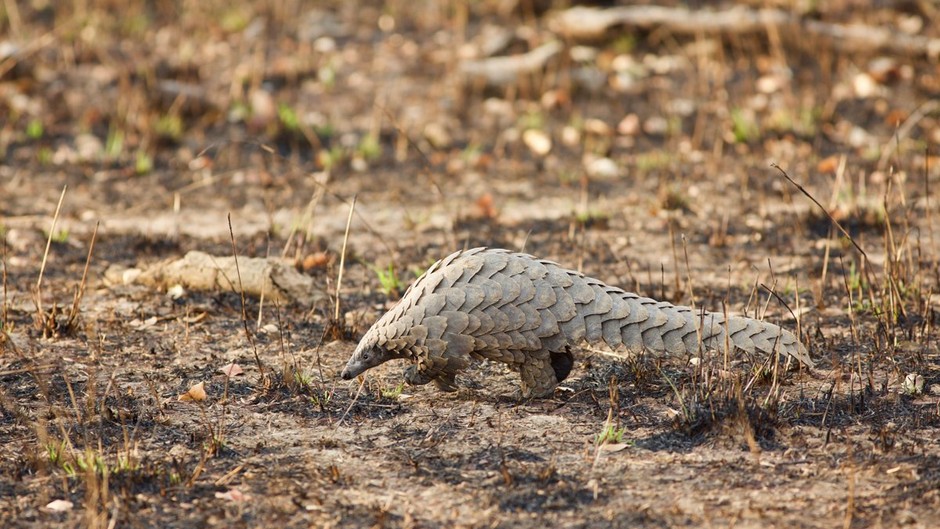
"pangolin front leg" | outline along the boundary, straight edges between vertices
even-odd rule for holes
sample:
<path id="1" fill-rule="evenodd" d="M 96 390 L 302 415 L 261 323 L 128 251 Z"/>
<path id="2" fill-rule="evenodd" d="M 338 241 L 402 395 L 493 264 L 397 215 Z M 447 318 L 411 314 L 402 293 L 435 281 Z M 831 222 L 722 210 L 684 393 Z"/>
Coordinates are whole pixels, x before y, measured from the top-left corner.
<path id="1" fill-rule="evenodd" d="M 404 376 L 404 381 L 411 385 L 424 385 L 433 382 L 438 389 L 448 392 L 452 392 L 458 389 L 455 378 L 457 373 L 440 373 L 432 374 L 426 371 L 421 371 L 420 366 L 414 365 L 405 369 Z"/>

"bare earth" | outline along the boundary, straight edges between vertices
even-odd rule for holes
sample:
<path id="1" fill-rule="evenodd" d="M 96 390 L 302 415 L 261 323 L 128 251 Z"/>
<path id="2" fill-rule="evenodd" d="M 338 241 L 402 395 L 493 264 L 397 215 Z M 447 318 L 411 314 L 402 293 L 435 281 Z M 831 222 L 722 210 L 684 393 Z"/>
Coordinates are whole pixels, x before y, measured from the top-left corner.
<path id="1" fill-rule="evenodd" d="M 181 7 L 95 0 L 80 4 L 13 1 L 0 8 L 0 227 L 3 237 L 0 354 L 0 519 L 4 527 L 940 527 L 940 355 L 937 342 L 940 227 L 935 227 L 940 179 L 940 65 L 937 54 L 874 46 L 846 48 L 794 26 L 688 34 L 668 26 L 617 26 L 590 38 L 566 38 L 551 21 L 565 6 L 540 1 L 428 2 L 183 2 Z M 818 367 L 812 372 L 707 359 L 657 359 L 586 347 L 576 350 L 577 367 L 551 399 L 519 400 L 517 376 L 498 364 L 478 364 L 461 378 L 458 393 L 401 385 L 403 364 L 388 363 L 349 383 L 338 377 L 358 338 L 429 264 L 456 249 L 477 246 L 523 249 L 646 296 L 718 311 L 756 314 L 801 333 Z M 318 303 L 275 302 L 229 288 L 204 290 L 130 281 L 134 273 L 198 250 L 223 258 L 234 255 L 228 216 L 239 258 L 284 256 L 314 283 Z M 937 7 L 929 2 L 831 1 L 766 3 L 827 24 L 888 27 L 925 41 L 940 39 Z M 468 61 L 523 54 L 555 41 L 559 52 L 509 82 L 467 74 Z M 754 8 L 761 2 L 707 2 L 711 9 Z M 820 203 L 816 204 L 769 164 L 776 163 Z M 97 222 L 87 279 L 81 280 Z M 356 208 L 343 248 L 352 197 Z"/>

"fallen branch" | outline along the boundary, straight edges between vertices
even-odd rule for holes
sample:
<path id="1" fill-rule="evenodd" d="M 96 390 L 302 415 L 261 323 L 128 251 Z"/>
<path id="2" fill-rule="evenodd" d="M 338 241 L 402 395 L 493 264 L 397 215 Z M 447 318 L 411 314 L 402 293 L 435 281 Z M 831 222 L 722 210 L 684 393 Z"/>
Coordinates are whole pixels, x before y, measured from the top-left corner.
<path id="1" fill-rule="evenodd" d="M 794 27 L 808 37 L 825 38 L 834 48 L 844 51 L 868 51 L 885 50 L 910 56 L 923 55 L 935 61 L 940 55 L 940 39 L 905 34 L 895 29 L 868 26 L 859 24 L 845 25 L 805 19 L 795 14 L 775 9 L 764 9 L 756 10 L 741 6 L 722 11 L 704 11 L 654 6 L 627 6 L 605 9 L 586 7 L 575 7 L 562 11 L 554 17 L 550 24 L 552 30 L 570 39 L 592 39 L 600 37 L 611 27 L 622 25 L 646 28 L 651 27 L 662 27 L 670 31 L 683 34 L 720 33 L 737 34 L 763 32 L 769 27 Z"/>
<path id="2" fill-rule="evenodd" d="M 191 251 L 180 259 L 161 262 L 144 271 L 111 268 L 106 273 L 106 279 L 113 283 L 138 283 L 163 289 L 179 285 L 187 289 L 203 291 L 224 291 L 239 292 L 236 285 L 238 274 L 234 257 L 213 256 L 200 251 Z M 287 262 L 277 258 L 242 258 L 238 261 L 241 277 L 241 285 L 245 294 L 258 297 L 262 295 L 279 303 L 294 302 L 312 306 L 329 298 L 325 293 L 314 285 L 313 278 L 299 272 Z"/>
<path id="3" fill-rule="evenodd" d="M 520 76 L 540 71 L 548 61 L 564 48 L 559 41 L 550 41 L 524 54 L 494 57 L 486 59 L 465 61 L 460 64 L 459 71 L 466 76 L 485 80 L 487 84 L 498 86 L 510 85 L 517 82 Z"/>

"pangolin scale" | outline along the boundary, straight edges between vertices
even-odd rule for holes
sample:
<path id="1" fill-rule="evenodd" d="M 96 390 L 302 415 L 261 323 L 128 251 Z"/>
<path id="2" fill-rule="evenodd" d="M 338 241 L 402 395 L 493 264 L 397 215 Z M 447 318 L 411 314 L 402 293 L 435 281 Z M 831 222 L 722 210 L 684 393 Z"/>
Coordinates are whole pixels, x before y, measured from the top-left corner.
<path id="1" fill-rule="evenodd" d="M 478 248 L 454 253 L 434 264 L 411 285 L 399 303 L 376 322 L 365 334 L 342 372 L 343 379 L 352 379 L 366 370 L 393 359 L 406 359 L 415 363 L 405 371 L 405 380 L 411 384 L 434 383 L 443 390 L 455 390 L 455 374 L 469 366 L 472 358 L 503 362 L 520 373 L 522 393 L 525 397 L 547 397 L 569 373 L 574 363 L 569 347 L 585 341 L 592 343 L 603 341 L 612 348 L 643 349 L 660 354 L 693 356 L 704 350 L 725 350 L 727 332 L 731 346 L 743 352 L 787 355 L 813 368 L 808 352 L 793 334 L 771 323 L 744 317 L 726 317 L 720 313 L 699 311 L 639 296 L 534 256 L 499 249 Z"/>

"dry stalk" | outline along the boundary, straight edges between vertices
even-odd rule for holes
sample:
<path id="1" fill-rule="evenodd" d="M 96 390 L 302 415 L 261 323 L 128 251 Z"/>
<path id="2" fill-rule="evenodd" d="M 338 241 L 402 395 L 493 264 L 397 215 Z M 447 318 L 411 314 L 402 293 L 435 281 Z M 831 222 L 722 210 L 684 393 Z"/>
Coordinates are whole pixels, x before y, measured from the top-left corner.
<path id="1" fill-rule="evenodd" d="M 253 351 L 254 358 L 260 374 L 262 383 L 267 383 L 267 377 L 255 343 L 249 328 L 248 321 L 246 297 L 242 283 L 242 279 L 238 262 L 237 246 L 235 241 L 230 212 L 227 218 L 233 255 L 238 281 L 238 291 L 240 295 L 242 318 L 243 325 L 246 338 Z M 228 377 L 226 373 L 226 395 L 227 397 Z M 227 400 L 227 398 L 223 398 L 223 405 Z M 223 406 L 223 418 L 225 415 Z"/>
<path id="2" fill-rule="evenodd" d="M 3 300 L 0 306 L 0 332 L 5 332 L 8 328 L 8 309 L 9 301 L 7 268 L 6 261 L 8 248 L 5 234 L 3 234 L 2 241 L 2 253 L 0 253 L 0 274 L 2 274 L 2 288 Z"/>
<path id="3" fill-rule="evenodd" d="M 675 282 L 673 302 L 677 303 L 681 301 L 682 292 L 680 274 L 680 267 L 674 230 L 674 219 L 670 214 L 668 225 L 669 235 L 675 269 L 674 278 Z M 668 299 L 664 297 L 663 299 Z"/>
<path id="4" fill-rule="evenodd" d="M 354 196 L 351 203 L 346 225 L 340 259 L 340 263 L 337 278 L 335 296 L 334 315 L 334 321 L 338 326 L 340 323 L 341 301 L 340 296 L 345 264 L 345 260 L 348 240 L 350 228 L 358 196 Z"/>
<path id="5" fill-rule="evenodd" d="M 687 284 L 690 298 L 689 305 L 694 311 L 695 308 L 695 299 L 693 283 L 689 261 L 687 239 L 686 235 L 684 233 L 680 235 L 684 254 L 687 277 Z M 726 318 L 727 320 L 727 313 Z"/>
<path id="6" fill-rule="evenodd" d="M 42 282 L 47 261 L 59 216 L 66 192 L 68 187 L 63 185 L 63 189 L 56 207 L 48 235 L 46 244 L 36 284 L 34 288 L 34 303 L 37 309 L 37 322 L 44 330 L 47 326 L 46 317 L 43 311 L 42 302 Z"/>
<path id="7" fill-rule="evenodd" d="M 86 289 L 88 271 L 92 257 L 98 231 L 101 222 L 97 220 L 91 239 L 88 252 L 86 259 L 80 284 L 74 296 L 72 306 L 68 315 L 67 328 L 72 329 L 76 323 L 78 317 L 80 304 Z"/>

